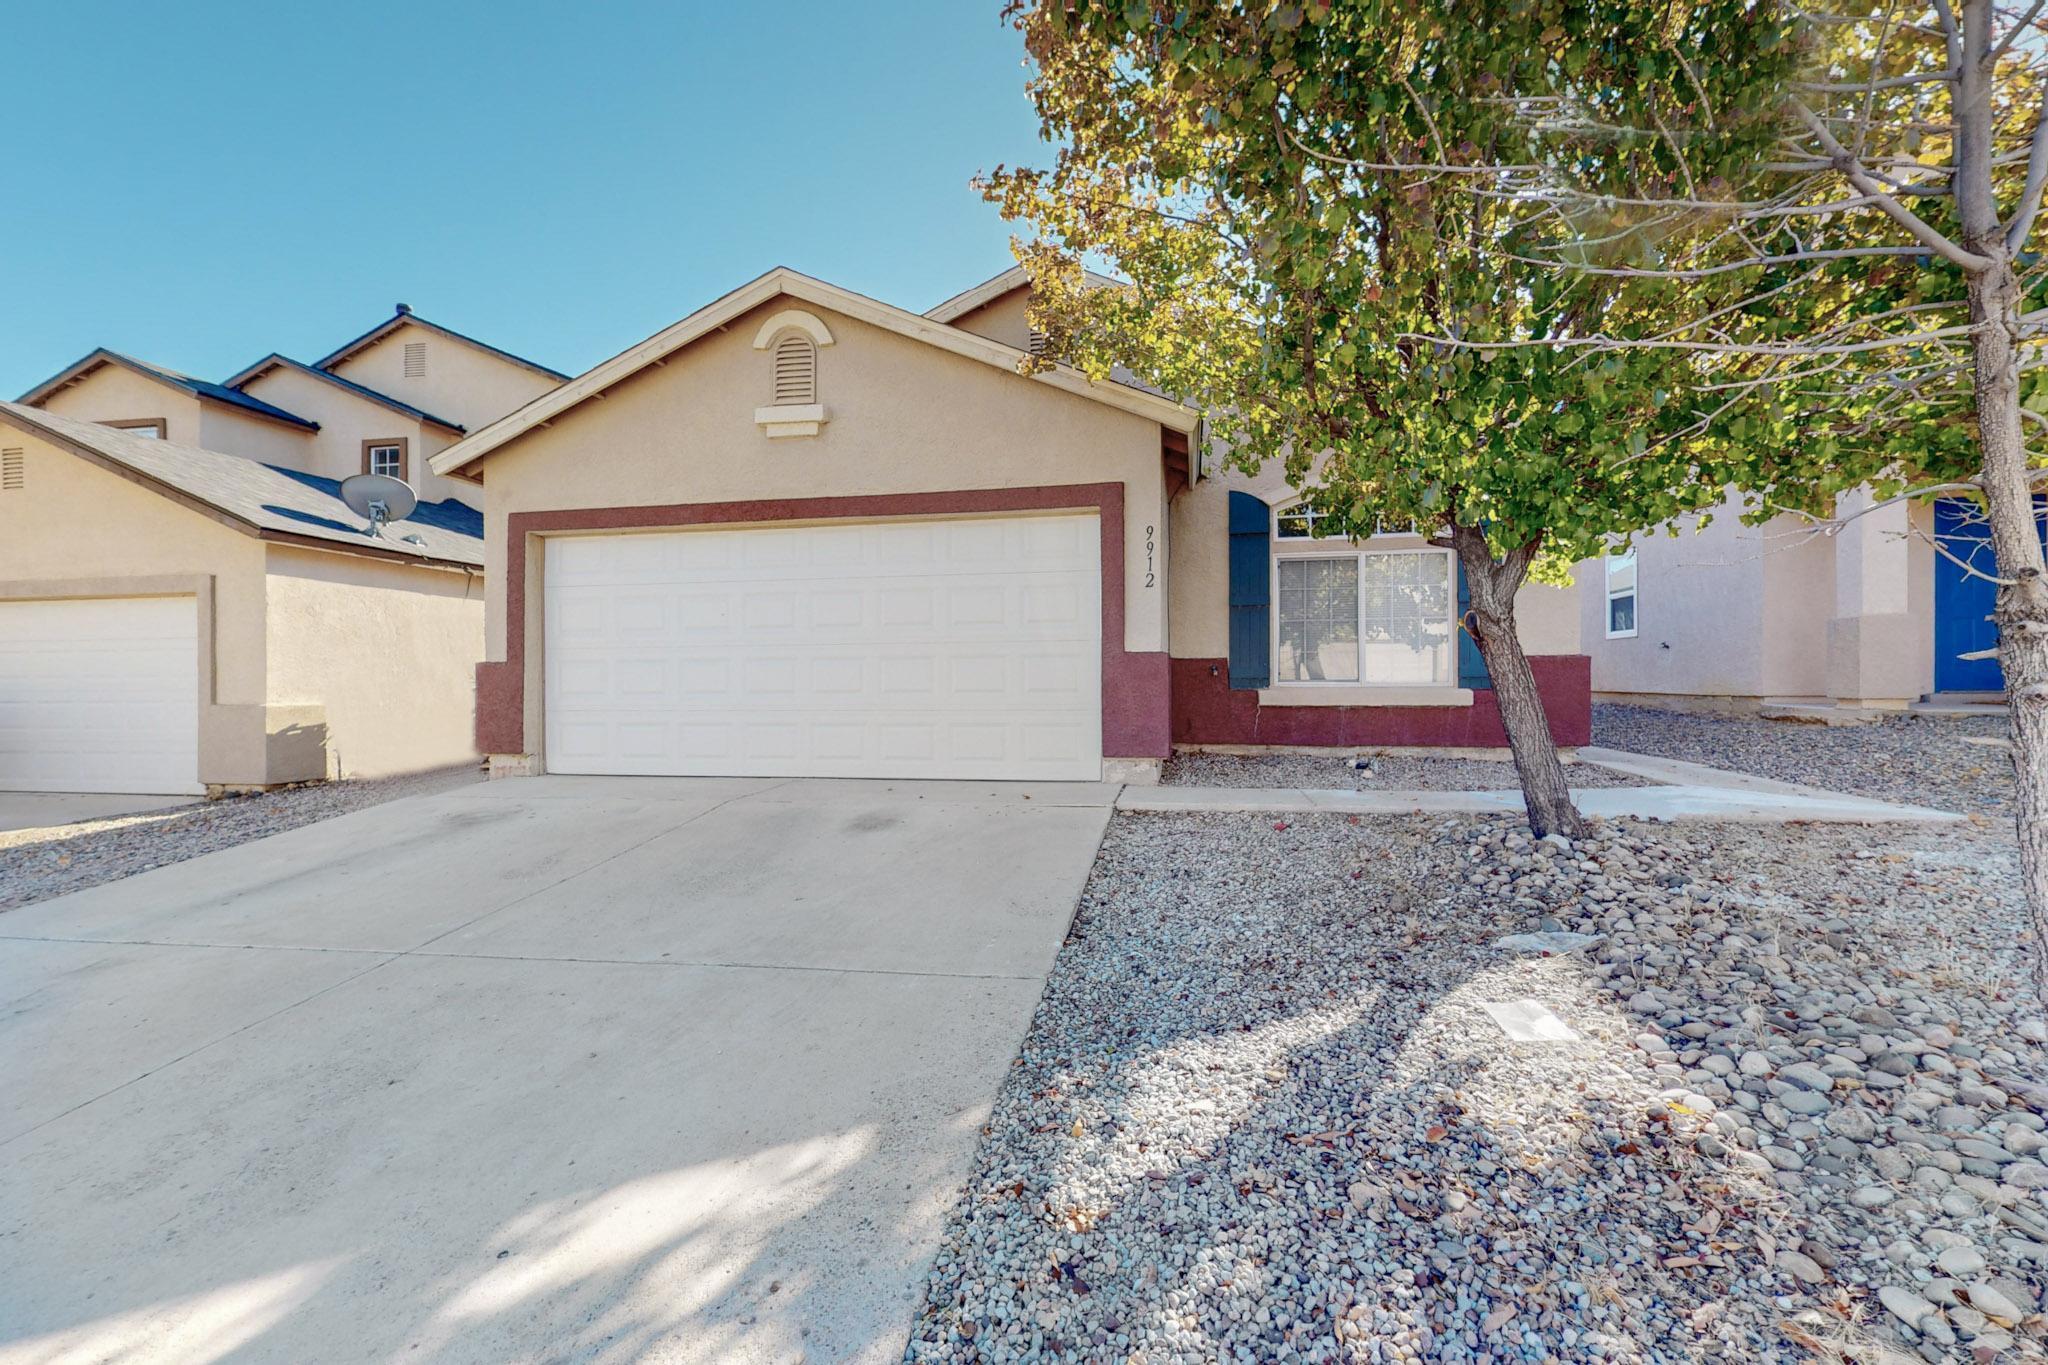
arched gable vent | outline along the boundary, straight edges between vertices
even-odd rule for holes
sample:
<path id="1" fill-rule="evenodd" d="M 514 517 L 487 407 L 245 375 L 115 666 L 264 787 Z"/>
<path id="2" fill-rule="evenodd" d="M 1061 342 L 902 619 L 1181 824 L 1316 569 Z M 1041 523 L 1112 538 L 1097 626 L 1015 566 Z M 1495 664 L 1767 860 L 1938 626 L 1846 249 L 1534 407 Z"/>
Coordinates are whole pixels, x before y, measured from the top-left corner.
<path id="1" fill-rule="evenodd" d="M 754 336 L 753 349 L 768 352 L 771 398 L 768 404 L 755 410 L 755 421 L 768 438 L 818 436 L 829 415 L 820 400 L 817 371 L 818 349 L 833 344 L 833 336 L 819 317 L 801 309 L 782 309 L 764 320 Z"/>
<path id="2" fill-rule="evenodd" d="M 772 350 L 772 400 L 775 405 L 805 405 L 817 402 L 817 348 L 810 336 L 801 331 L 790 330 L 777 339 Z"/>

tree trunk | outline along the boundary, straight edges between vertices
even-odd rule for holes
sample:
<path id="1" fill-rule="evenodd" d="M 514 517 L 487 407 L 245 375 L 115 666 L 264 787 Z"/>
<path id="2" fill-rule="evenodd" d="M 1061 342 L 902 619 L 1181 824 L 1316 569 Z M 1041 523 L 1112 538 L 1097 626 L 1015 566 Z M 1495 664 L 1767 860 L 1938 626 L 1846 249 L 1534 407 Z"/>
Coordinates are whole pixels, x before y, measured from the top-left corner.
<path id="1" fill-rule="evenodd" d="M 2048 576 L 2033 505 L 2032 482 L 2021 427 L 2019 380 L 2021 290 L 2002 226 L 1992 173 L 1995 136 L 1991 49 L 1998 10 L 1992 0 L 1967 0 L 1962 13 L 1962 49 L 1955 100 L 1956 170 L 1952 186 L 1964 247 L 1991 262 L 1966 274 L 1972 330 L 1973 387 L 1982 462 L 1981 478 L 1999 586 L 1993 617 L 1999 632 L 1998 650 L 2007 693 L 2016 787 L 2016 825 L 2024 889 L 2035 941 L 2030 958 L 2036 993 L 2048 1004 L 2048 823 L 2044 823 L 2044 800 L 2048 800 Z"/>
<path id="2" fill-rule="evenodd" d="M 2036 991 L 2048 1004 L 2048 808 L 2048 629 L 2048 586 L 2020 424 L 2017 351 L 2019 287 L 2010 263 L 2001 252 L 1995 268 L 1970 276 L 1971 320 L 1985 324 L 1973 337 L 1975 399 L 1983 462 L 1982 479 L 1999 586 L 1994 613 L 1999 638 L 1998 653 L 2006 684 L 2016 786 L 2016 821 L 2023 879 L 2034 936 L 2031 964 Z"/>
<path id="3" fill-rule="evenodd" d="M 1531 830 L 1539 837 L 1555 833 L 1576 840 L 1586 833 L 1586 822 L 1571 800 L 1563 768 L 1543 707 L 1531 665 L 1519 642 L 1513 603 L 1536 548 L 1532 545 L 1514 553 L 1506 562 L 1496 562 L 1479 527 L 1454 526 L 1453 544 L 1466 576 L 1471 605 L 1462 626 L 1472 633 L 1486 663 L 1522 790 Z"/>

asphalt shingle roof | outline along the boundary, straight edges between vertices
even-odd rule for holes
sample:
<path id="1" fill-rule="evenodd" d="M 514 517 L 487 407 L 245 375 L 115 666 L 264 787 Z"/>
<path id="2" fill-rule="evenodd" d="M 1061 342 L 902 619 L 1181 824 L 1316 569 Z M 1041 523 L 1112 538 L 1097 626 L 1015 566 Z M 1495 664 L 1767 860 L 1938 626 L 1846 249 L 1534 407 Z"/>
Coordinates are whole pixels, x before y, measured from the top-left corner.
<path id="1" fill-rule="evenodd" d="M 258 531 L 279 532 L 353 546 L 416 554 L 429 559 L 475 566 L 483 564 L 483 519 L 481 513 L 459 501 L 421 502 L 409 518 L 388 524 L 381 539 L 364 534 L 361 520 L 340 498 L 338 481 L 262 463 L 257 460 L 154 439 L 16 404 L 0 402 L 0 424 L 78 445 L 151 481 L 216 509 Z"/>
<path id="2" fill-rule="evenodd" d="M 98 367 L 95 362 L 117 364 L 202 398 L 241 408 L 310 431 L 319 430 L 317 424 L 233 388 L 152 365 L 102 346 L 24 394 L 23 401 L 38 401 L 62 380 Z"/>
<path id="3" fill-rule="evenodd" d="M 408 416 L 460 433 L 466 429 L 460 424 L 438 416 L 324 369 L 317 368 L 278 353 L 273 353 L 241 372 L 230 382 L 237 386 L 234 391 L 241 392 L 239 385 L 246 383 L 273 366 L 282 366 L 328 382 L 357 395 Z"/>

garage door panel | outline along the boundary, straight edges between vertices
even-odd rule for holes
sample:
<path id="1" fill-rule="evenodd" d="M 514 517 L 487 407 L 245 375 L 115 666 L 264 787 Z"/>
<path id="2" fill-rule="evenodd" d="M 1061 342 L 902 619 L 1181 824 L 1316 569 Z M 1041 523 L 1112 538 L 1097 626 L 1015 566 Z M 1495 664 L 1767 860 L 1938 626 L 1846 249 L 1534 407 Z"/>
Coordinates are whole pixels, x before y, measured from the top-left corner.
<path id="1" fill-rule="evenodd" d="M 186 794 L 204 791 L 198 782 L 197 609 L 191 597 L 0 603 L 0 791 L 95 791 Z"/>
<path id="2" fill-rule="evenodd" d="M 1094 516 L 1057 516 L 628 534 L 550 541 L 545 595 L 548 763 L 557 772 L 1094 778 L 1100 771 L 1100 634 L 1099 531 Z M 666 603 L 664 638 L 624 626 L 628 601 Z"/>
<path id="3" fill-rule="evenodd" d="M 819 649 L 784 648 L 733 659 L 616 657 L 560 659 L 550 671 L 549 697 L 557 710 L 601 709 L 615 715 L 638 711 L 812 711 L 848 705 L 864 710 L 912 707 L 943 712 L 999 705 L 1006 711 L 1092 712 L 1098 658 L 1092 651 L 1074 650 L 1025 656 L 963 646 L 940 653 L 927 648 L 899 648 L 851 657 L 838 645 Z"/>

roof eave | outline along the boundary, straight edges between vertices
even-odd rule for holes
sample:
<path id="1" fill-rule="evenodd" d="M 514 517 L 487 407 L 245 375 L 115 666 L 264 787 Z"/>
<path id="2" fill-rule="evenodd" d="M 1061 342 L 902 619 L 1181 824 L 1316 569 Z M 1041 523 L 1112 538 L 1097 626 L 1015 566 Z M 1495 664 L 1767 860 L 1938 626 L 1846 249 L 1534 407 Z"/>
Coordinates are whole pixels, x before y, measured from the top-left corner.
<path id="1" fill-rule="evenodd" d="M 564 382 L 572 377 L 554 369 L 408 312 L 398 313 L 313 363 L 312 369 L 326 370 L 342 363 L 379 341 L 407 322 L 411 322 L 437 334 L 459 342 L 558 382 Z"/>
<path id="2" fill-rule="evenodd" d="M 432 415 L 367 387 L 278 353 L 273 353 L 223 382 L 224 387 L 239 389 L 275 369 L 288 368 L 327 382 L 344 391 L 406 417 L 461 437 L 467 429 L 456 423 Z"/>
<path id="3" fill-rule="evenodd" d="M 496 450 L 770 300 L 783 294 L 1016 373 L 1027 353 L 930 318 L 870 299 L 786 268 L 776 268 L 441 451 L 428 461 L 434 474 L 455 475 Z M 1140 416 L 1193 436 L 1200 426 L 1199 412 L 1166 399 L 1129 386 L 1097 384 L 1068 366 L 1017 375 Z"/>
<path id="4" fill-rule="evenodd" d="M 985 281 L 955 295 L 926 311 L 923 315 L 933 321 L 950 324 L 962 317 L 1031 284 L 1029 274 L 1022 265 L 1012 267 Z M 1097 272 L 1083 269 L 1084 280 L 1093 288 L 1112 287 L 1123 282 Z"/>
<path id="5" fill-rule="evenodd" d="M 0 411 L 0 425 L 11 425 L 64 450 L 106 472 L 137 485 L 224 526 L 262 541 L 292 544 L 339 553 L 353 553 L 397 561 L 482 572 L 482 562 L 452 559 L 415 552 L 404 552 L 366 544 L 358 545 L 261 527 L 227 509 L 91 448 L 58 430 L 11 412 Z"/>

